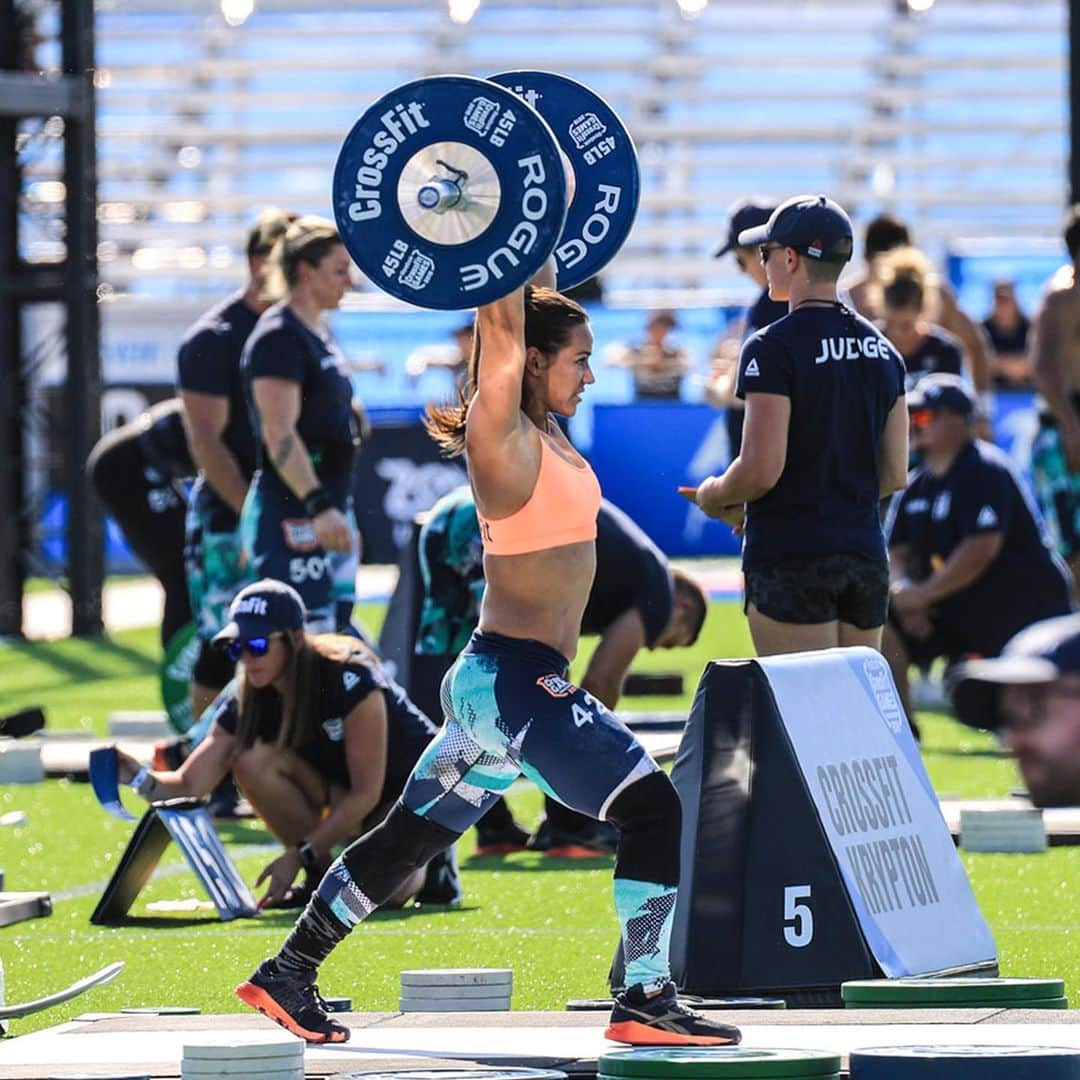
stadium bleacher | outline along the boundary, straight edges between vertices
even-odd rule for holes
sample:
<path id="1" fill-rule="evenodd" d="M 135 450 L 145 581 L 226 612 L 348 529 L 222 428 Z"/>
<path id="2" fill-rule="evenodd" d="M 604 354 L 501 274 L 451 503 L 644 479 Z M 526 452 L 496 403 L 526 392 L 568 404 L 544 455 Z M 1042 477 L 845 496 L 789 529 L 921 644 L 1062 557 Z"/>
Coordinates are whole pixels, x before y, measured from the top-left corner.
<path id="1" fill-rule="evenodd" d="M 720 303 L 746 295 L 731 266 L 711 262 L 708 248 L 722 230 L 728 202 L 747 191 L 828 190 L 861 221 L 886 207 L 910 221 L 920 242 L 939 257 L 960 241 L 989 236 L 1011 240 L 1022 257 L 1032 238 L 1055 237 L 1066 192 L 1066 7 L 1060 0 L 1032 0 L 1023 6 L 994 0 L 939 0 L 921 14 L 891 0 L 760 0 L 756 3 L 714 3 L 693 20 L 681 18 L 675 0 L 591 0 L 568 9 L 502 0 L 485 0 L 467 26 L 452 23 L 441 0 L 360 1 L 339 12 L 316 0 L 257 2 L 251 15 L 233 26 L 210 0 L 110 0 L 98 16 L 101 275 L 115 290 L 160 298 L 213 296 L 242 276 L 239 236 L 256 207 L 271 202 L 326 213 L 332 165 L 342 138 L 361 111 L 386 89 L 413 76 L 543 66 L 583 79 L 610 98 L 636 137 L 644 166 L 644 196 L 636 230 L 607 275 L 608 303 L 629 307 Z M 27 212 L 47 220 L 56 199 L 57 154 L 44 148 L 30 164 Z M 43 227 L 36 255 L 55 242 Z M 370 292 L 364 305 L 386 305 L 384 294 Z"/>

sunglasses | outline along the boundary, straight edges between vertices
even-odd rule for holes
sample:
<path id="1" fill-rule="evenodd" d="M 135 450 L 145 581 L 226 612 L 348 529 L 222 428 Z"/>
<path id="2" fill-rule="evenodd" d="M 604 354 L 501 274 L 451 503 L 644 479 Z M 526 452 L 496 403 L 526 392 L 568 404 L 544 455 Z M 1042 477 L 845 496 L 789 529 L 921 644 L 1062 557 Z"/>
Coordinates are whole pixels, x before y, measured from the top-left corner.
<path id="1" fill-rule="evenodd" d="M 237 639 L 230 642 L 227 647 L 227 656 L 234 662 L 238 662 L 245 653 L 256 659 L 266 656 L 270 646 L 270 637 L 259 637 L 250 639 Z"/>
<path id="2" fill-rule="evenodd" d="M 916 427 L 926 427 L 930 422 L 933 415 L 932 411 L 927 409 L 917 409 L 909 412 L 909 419 L 911 424 Z"/>
<path id="3" fill-rule="evenodd" d="M 760 261 L 763 266 L 767 265 L 771 252 L 775 250 L 779 250 L 784 245 L 776 244 L 764 244 L 759 246 L 759 257 Z"/>

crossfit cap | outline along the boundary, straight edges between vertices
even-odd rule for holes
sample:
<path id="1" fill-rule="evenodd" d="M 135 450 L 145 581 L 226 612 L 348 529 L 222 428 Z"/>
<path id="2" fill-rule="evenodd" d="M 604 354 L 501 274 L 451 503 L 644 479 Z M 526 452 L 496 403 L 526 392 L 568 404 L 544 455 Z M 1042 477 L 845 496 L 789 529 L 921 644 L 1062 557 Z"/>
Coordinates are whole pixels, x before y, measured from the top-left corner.
<path id="1" fill-rule="evenodd" d="M 908 410 L 949 411 L 969 420 L 975 416 L 978 403 L 974 392 L 959 376 L 949 373 L 934 373 L 923 377 L 905 397 Z"/>
<path id="2" fill-rule="evenodd" d="M 738 243 L 743 246 L 754 246 L 771 242 L 795 249 L 816 260 L 835 262 L 846 262 L 851 259 L 853 248 L 853 229 L 848 215 L 836 202 L 823 195 L 800 195 L 789 199 L 778 206 L 765 224 L 739 232 Z"/>
<path id="3" fill-rule="evenodd" d="M 776 200 L 756 196 L 734 202 L 729 208 L 728 236 L 724 244 L 716 249 L 713 258 L 720 258 L 739 245 L 739 236 L 743 232 L 766 223 L 776 208 Z"/>
<path id="4" fill-rule="evenodd" d="M 267 637 L 273 633 L 288 630 L 300 629 L 304 626 L 305 610 L 303 602 L 297 591 L 287 584 L 273 579 L 264 579 L 247 586 L 236 595 L 229 608 L 230 622 L 213 638 L 214 644 L 226 642 L 239 638 L 246 639 Z"/>
<path id="5" fill-rule="evenodd" d="M 1000 688 L 1004 685 L 1029 685 L 1050 683 L 1067 674 L 1080 674 L 1080 614 L 1069 614 L 1039 621 L 1013 636 L 998 657 L 966 661 L 959 665 L 949 680 L 959 720 L 970 726 L 996 730 L 1004 720 L 1000 707 Z"/>

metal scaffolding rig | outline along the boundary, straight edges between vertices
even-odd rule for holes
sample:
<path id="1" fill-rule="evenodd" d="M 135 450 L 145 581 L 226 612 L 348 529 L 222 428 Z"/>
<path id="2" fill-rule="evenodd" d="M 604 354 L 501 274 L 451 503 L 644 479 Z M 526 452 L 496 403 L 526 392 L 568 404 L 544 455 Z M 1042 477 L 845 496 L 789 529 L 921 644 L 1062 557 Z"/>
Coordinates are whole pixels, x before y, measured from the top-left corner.
<path id="1" fill-rule="evenodd" d="M 93 0 L 61 0 L 59 7 L 62 74 L 58 77 L 20 70 L 15 0 L 0 0 L 0 636 L 18 636 L 22 630 L 22 603 L 32 525 L 25 510 L 27 378 L 22 358 L 22 318 L 25 305 L 52 301 L 64 305 L 67 376 L 64 387 L 64 470 L 67 493 L 67 586 L 72 598 L 73 634 L 85 637 L 102 633 L 101 595 L 104 571 L 103 511 L 90 493 L 83 466 L 100 430 L 101 373 L 98 308 Z M 21 186 L 16 147 L 18 121 L 24 117 L 63 117 L 65 259 L 59 263 L 31 263 L 22 258 L 19 240 L 19 201 Z"/>

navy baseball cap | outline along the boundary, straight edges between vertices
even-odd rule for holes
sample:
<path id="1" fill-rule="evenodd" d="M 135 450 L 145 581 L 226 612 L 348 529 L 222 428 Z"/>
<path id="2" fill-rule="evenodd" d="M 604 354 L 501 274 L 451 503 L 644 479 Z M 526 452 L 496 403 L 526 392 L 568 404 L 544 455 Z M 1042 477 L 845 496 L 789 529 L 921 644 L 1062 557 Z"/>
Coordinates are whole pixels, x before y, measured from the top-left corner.
<path id="1" fill-rule="evenodd" d="M 264 579 L 247 586 L 236 595 L 229 608 L 229 621 L 212 641 L 216 644 L 238 639 L 249 640 L 253 638 L 267 637 L 276 632 L 301 629 L 305 619 L 305 608 L 299 593 L 286 583 L 271 579 Z"/>
<path id="2" fill-rule="evenodd" d="M 1001 726 L 1004 718 L 1000 709 L 1000 690 L 1003 685 L 1032 685 L 1049 683 L 1066 674 L 1080 674 L 1080 613 L 1041 620 L 1024 629 L 1011 638 L 998 657 L 965 661 L 957 666 L 948 678 L 958 718 L 969 726 L 994 730 Z"/>
<path id="3" fill-rule="evenodd" d="M 737 201 L 729 207 L 728 235 L 725 243 L 714 251 L 714 258 L 722 257 L 738 246 L 740 233 L 766 223 L 776 208 L 776 200 L 755 196 L 747 199 Z"/>
<path id="4" fill-rule="evenodd" d="M 959 376 L 949 373 L 933 373 L 922 378 L 906 396 L 908 410 L 950 411 L 969 420 L 975 416 L 978 405 L 976 395 L 969 385 Z"/>
<path id="5" fill-rule="evenodd" d="M 800 195 L 789 199 L 779 205 L 764 224 L 739 233 L 737 242 L 743 246 L 754 246 L 772 242 L 793 248 L 810 257 L 821 261 L 844 262 L 850 260 L 853 250 L 853 229 L 848 215 L 836 202 L 823 195 Z"/>

